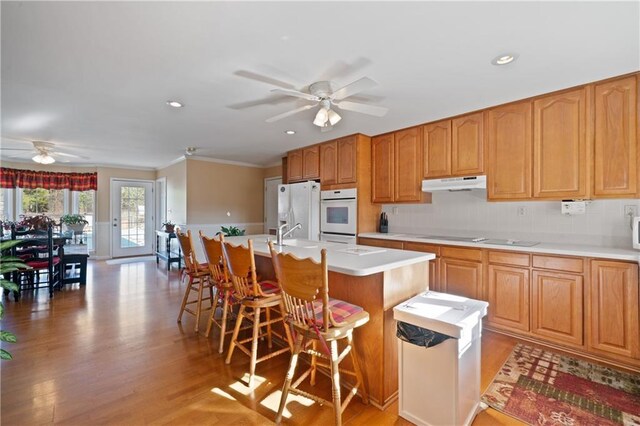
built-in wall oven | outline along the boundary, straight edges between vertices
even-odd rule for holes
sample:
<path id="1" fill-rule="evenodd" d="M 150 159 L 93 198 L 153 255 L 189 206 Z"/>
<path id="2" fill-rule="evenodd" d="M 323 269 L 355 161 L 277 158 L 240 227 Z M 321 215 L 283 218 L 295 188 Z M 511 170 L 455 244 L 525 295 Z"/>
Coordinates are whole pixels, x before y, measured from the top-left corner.
<path id="1" fill-rule="evenodd" d="M 321 191 L 321 241 L 351 244 L 356 244 L 357 222 L 357 189 L 352 188 L 348 189 Z"/>

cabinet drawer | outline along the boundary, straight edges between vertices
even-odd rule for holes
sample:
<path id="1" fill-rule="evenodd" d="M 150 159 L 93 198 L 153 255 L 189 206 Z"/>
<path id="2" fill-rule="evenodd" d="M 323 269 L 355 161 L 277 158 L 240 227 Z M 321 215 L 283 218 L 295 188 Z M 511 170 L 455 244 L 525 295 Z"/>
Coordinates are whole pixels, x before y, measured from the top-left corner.
<path id="1" fill-rule="evenodd" d="M 555 270 L 566 272 L 580 273 L 584 273 L 584 259 L 580 258 L 559 257 L 553 256 L 533 255 L 533 267 L 537 268 Z"/>
<path id="2" fill-rule="evenodd" d="M 358 244 L 370 246 L 374 246 L 379 247 L 397 249 L 403 249 L 403 241 L 397 241 L 382 239 L 363 238 L 359 238 Z"/>
<path id="3" fill-rule="evenodd" d="M 434 253 L 436 256 L 440 256 L 440 247 L 436 245 L 430 244 L 411 242 L 404 242 L 404 250 L 410 250 L 414 251 Z"/>
<path id="4" fill-rule="evenodd" d="M 502 252 L 500 251 L 489 251 L 489 263 L 501 264 L 527 267 L 530 266 L 530 255 L 525 253 Z"/>
<path id="5" fill-rule="evenodd" d="M 459 259 L 467 260 L 480 261 L 482 260 L 482 254 L 480 249 L 469 249 L 453 247 L 447 247 L 441 247 L 441 256 L 444 257 Z"/>

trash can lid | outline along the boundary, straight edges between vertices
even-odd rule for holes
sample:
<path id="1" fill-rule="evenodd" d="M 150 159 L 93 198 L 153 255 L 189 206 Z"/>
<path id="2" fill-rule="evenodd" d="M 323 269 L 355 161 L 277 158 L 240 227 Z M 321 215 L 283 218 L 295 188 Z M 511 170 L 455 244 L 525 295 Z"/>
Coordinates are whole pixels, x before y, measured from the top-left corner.
<path id="1" fill-rule="evenodd" d="M 394 319 L 441 333 L 459 339 L 465 329 L 474 327 L 487 313 L 487 302 L 439 292 L 429 291 L 412 298 L 394 307 Z"/>

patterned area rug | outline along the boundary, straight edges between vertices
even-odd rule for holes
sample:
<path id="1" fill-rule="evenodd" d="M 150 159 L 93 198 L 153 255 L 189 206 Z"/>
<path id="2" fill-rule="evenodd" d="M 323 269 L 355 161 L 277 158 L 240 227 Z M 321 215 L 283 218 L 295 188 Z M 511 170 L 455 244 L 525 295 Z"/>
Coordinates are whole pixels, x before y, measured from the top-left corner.
<path id="1" fill-rule="evenodd" d="M 518 344 L 481 399 L 493 408 L 529 424 L 574 426 L 583 425 L 613 425 L 640 426 L 640 375 L 629 374 L 609 368 L 524 345 Z"/>

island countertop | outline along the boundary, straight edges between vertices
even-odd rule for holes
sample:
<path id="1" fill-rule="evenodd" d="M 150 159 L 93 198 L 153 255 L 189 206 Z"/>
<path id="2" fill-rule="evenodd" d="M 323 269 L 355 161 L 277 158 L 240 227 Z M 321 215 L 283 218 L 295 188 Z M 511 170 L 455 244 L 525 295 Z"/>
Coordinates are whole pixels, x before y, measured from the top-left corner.
<path id="1" fill-rule="evenodd" d="M 298 239 L 292 240 L 285 239 L 285 246 L 275 246 L 276 250 L 292 254 L 299 258 L 312 258 L 319 263 L 321 249 L 326 248 L 328 268 L 331 271 L 353 276 L 367 276 L 401 267 L 435 259 L 435 255 L 430 253 L 423 253 L 393 249 L 356 245 L 323 242 Z M 253 235 L 234 237 L 225 237 L 225 241 L 229 242 L 235 245 L 241 244 L 246 246 L 249 239 L 253 240 L 254 253 L 260 256 L 271 257 L 267 243 L 268 239 L 275 240 L 274 235 L 258 234 Z"/>

